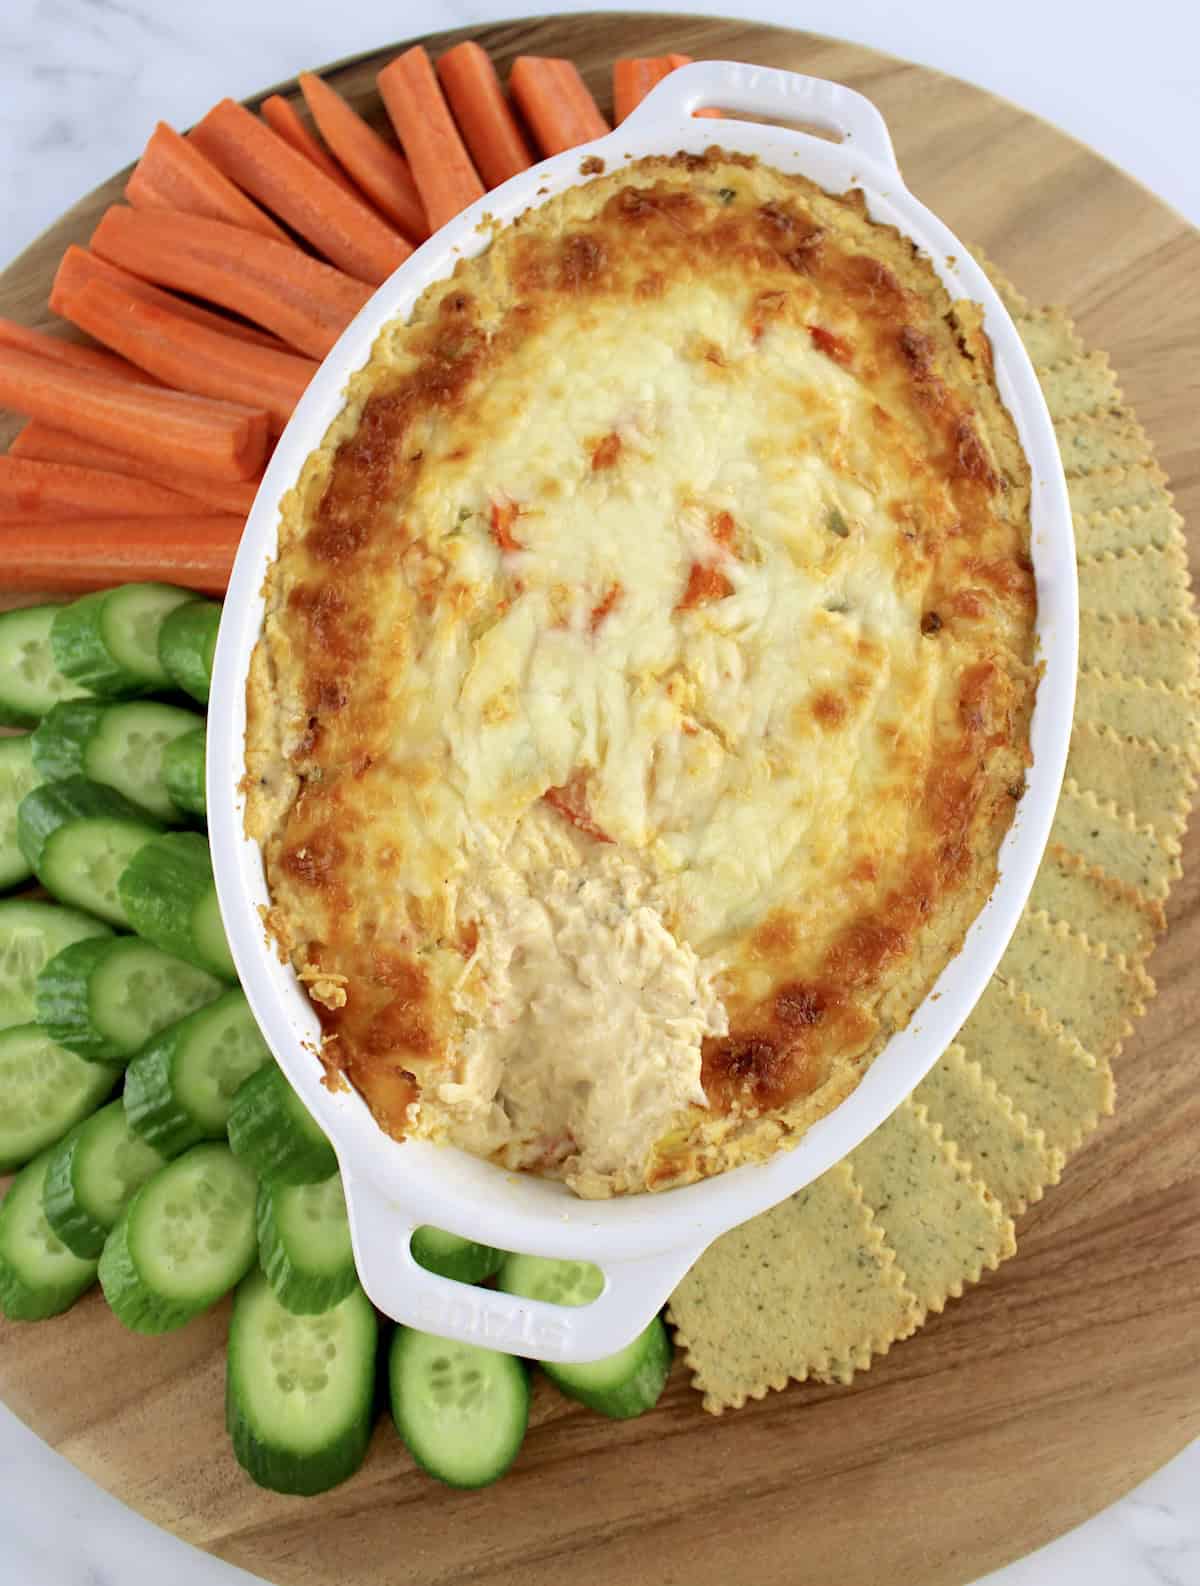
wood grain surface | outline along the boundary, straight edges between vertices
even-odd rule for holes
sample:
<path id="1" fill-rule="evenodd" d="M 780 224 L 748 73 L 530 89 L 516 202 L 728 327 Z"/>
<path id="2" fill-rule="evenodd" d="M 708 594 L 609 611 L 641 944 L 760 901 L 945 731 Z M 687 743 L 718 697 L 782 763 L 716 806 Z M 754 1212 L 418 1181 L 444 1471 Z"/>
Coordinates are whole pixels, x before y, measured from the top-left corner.
<path id="1" fill-rule="evenodd" d="M 457 1494 L 418 1474 L 385 1419 L 362 1472 L 320 1500 L 290 1500 L 256 1490 L 233 1462 L 222 1427 L 225 1307 L 162 1340 L 125 1335 L 95 1293 L 59 1321 L 28 1327 L 0 1326 L 0 1395 L 36 1431 L 110 1491 L 179 1535 L 282 1586 L 508 1586 L 624 1586 L 644 1582 L 698 1586 L 957 1586 L 1036 1547 L 1110 1503 L 1200 1432 L 1200 868 L 1194 831 L 1170 906 L 1171 929 L 1149 965 L 1160 992 L 1117 1065 L 1118 1110 L 1018 1229 L 1020 1254 L 846 1389 L 799 1385 L 716 1420 L 704 1413 L 680 1366 L 655 1413 L 629 1424 L 608 1423 L 538 1386 L 530 1434 L 512 1475 L 481 1494 Z M 1171 476 L 1183 516 L 1200 527 L 1200 235 L 1164 204 L 1087 149 L 1037 119 L 971 86 L 850 44 L 738 22 L 607 14 L 508 24 L 474 31 L 504 69 L 518 52 L 571 55 L 606 107 L 613 56 L 675 51 L 773 64 L 843 81 L 868 94 L 885 113 L 910 187 L 962 237 L 981 245 L 1034 302 L 1065 303 L 1089 344 L 1105 348 Z M 77 206 L 0 277 L 0 311 L 35 325 L 46 320 L 47 285 L 65 244 L 82 238 L 124 185 L 121 175 Z M 374 116 L 374 76 L 387 53 L 336 68 L 333 81 Z M 462 35 L 431 39 L 435 52 Z"/>

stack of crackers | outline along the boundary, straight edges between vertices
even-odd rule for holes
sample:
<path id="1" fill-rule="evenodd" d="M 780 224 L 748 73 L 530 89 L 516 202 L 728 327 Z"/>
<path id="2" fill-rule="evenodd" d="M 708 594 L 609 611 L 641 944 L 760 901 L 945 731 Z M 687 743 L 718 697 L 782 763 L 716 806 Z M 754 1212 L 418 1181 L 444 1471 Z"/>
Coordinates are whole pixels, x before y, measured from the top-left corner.
<path id="1" fill-rule="evenodd" d="M 1014 318 L 1042 382 L 1066 469 L 1077 543 L 1081 624 L 1077 704 L 1066 777 L 1049 844 L 1026 911 L 985 994 L 936 1067 L 880 1129 L 818 1181 L 712 1245 L 673 1294 L 668 1315 L 706 1409 L 718 1414 L 795 1381 L 845 1382 L 1016 1251 L 1014 1219 L 1059 1180 L 1067 1161 L 1114 1107 L 1112 1062 L 1155 988 L 1142 966 L 1165 924 L 1164 902 L 1175 877 L 1200 754 L 1199 634 L 1189 584 L 1182 524 L 1145 432 L 1123 400 L 1105 354 L 1085 349 L 1069 318 L 1058 308 L 1035 310 L 989 263 L 981 260 Z"/>

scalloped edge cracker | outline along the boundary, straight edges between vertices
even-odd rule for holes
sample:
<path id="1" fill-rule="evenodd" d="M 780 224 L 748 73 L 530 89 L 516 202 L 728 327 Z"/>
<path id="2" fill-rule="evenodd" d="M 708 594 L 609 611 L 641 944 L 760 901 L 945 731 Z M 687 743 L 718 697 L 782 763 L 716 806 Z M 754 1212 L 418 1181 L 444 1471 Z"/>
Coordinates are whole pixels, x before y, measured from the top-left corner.
<path id="1" fill-rule="evenodd" d="M 1080 611 L 1080 666 L 1108 673 L 1121 673 L 1161 682 L 1172 688 L 1194 689 L 1200 679 L 1200 625 L 1192 618 L 1152 621 L 1102 616 L 1090 611 Z"/>
<path id="2" fill-rule="evenodd" d="M 1024 914 L 995 973 L 1011 986 L 1028 994 L 1033 1004 L 1045 1011 L 1052 1026 L 1077 1039 L 1095 1057 L 1112 1058 L 1119 1050 L 1154 993 L 1154 984 L 1145 971 L 1062 921 L 1053 921 L 1043 912 Z"/>
<path id="3" fill-rule="evenodd" d="M 1127 468 L 1154 462 L 1152 451 L 1146 431 L 1127 408 L 1115 411 L 1064 417 L 1051 411 L 1064 467 L 1068 477 L 1113 468 Z"/>
<path id="4" fill-rule="evenodd" d="M 920 1312 L 881 1230 L 844 1160 L 788 1200 L 717 1239 L 687 1274 L 671 1297 L 667 1315 L 706 1410 L 716 1415 L 808 1377 L 837 1368 L 840 1362 L 866 1362 L 915 1329 Z"/>
<path id="5" fill-rule="evenodd" d="M 1107 355 L 1094 349 L 1051 366 L 1038 368 L 1037 373 L 1048 406 L 1056 421 L 1089 415 L 1121 406 L 1123 396 Z"/>
<path id="6" fill-rule="evenodd" d="M 1066 778 L 1051 833 L 1051 840 L 1061 843 L 1112 877 L 1132 887 L 1149 899 L 1165 901 L 1172 883 L 1181 874 L 1179 842 L 1169 835 L 1160 835 L 1151 824 L 1139 823 L 1133 812 L 1080 786 L 1073 775 Z"/>
<path id="7" fill-rule="evenodd" d="M 910 1096 L 848 1159 L 855 1178 L 897 1260 L 908 1288 L 926 1312 L 941 1312 L 948 1298 L 961 1296 L 965 1282 L 978 1282 L 984 1269 L 994 1269 L 1016 1250 L 1014 1228 L 997 1199 L 972 1175 L 938 1124 L 931 1121 L 924 1106 Z"/>
<path id="8" fill-rule="evenodd" d="M 980 248 L 971 245 L 969 250 L 975 261 L 988 277 L 993 287 L 1011 316 L 1016 319 L 1031 313 L 1031 304 L 1008 278 Z"/>
<path id="9" fill-rule="evenodd" d="M 1112 675 L 1082 666 L 1077 680 L 1076 719 L 1107 727 L 1120 736 L 1153 741 L 1164 748 L 1173 749 L 1194 760 L 1200 752 L 1200 701 L 1193 692 L 1185 689 L 1171 689 L 1164 684 L 1118 673 Z"/>
<path id="10" fill-rule="evenodd" d="M 1152 949 L 1166 922 L 1162 904 L 1142 897 L 1138 892 L 1086 864 L 1082 857 L 1055 843 L 1049 844 L 1029 898 L 1029 908 L 1035 912 L 1044 911 L 1054 921 L 1064 921 L 1092 939 L 1103 941 L 1111 953 L 1123 955 L 1132 963 L 1141 963 Z"/>
<path id="11" fill-rule="evenodd" d="M 1173 498 L 1167 486 L 1167 476 L 1157 462 L 1148 457 L 1140 462 L 1126 466 L 1118 465 L 1099 469 L 1087 474 L 1078 474 L 1068 479 L 1068 491 L 1072 510 L 1077 519 L 1119 508 L 1130 509 L 1163 499 L 1171 505 Z"/>
<path id="12" fill-rule="evenodd" d="M 1035 1008 L 1028 997 L 994 977 L 957 1037 L 968 1060 L 975 1060 L 1031 1127 L 1042 1132 L 1048 1147 L 1070 1154 L 1113 1111 L 1115 1088 L 1110 1065 L 1093 1057 L 1078 1041 L 1053 1030 L 1044 1011 Z"/>
<path id="13" fill-rule="evenodd" d="M 1073 727 L 1066 774 L 1077 785 L 1092 792 L 1100 802 L 1109 801 L 1129 811 L 1137 821 L 1152 828 L 1160 838 L 1180 838 L 1185 828 L 1198 779 L 1188 757 L 1181 751 L 1152 742 L 1123 736 L 1104 724 L 1077 721 Z"/>
<path id="14" fill-rule="evenodd" d="M 1094 555 L 1155 546 L 1161 549 L 1171 545 L 1183 545 L 1183 520 L 1170 502 L 1164 498 L 1129 507 L 1116 507 L 1082 516 L 1075 513 L 1074 522 L 1077 551 L 1078 555 Z"/>
<path id="15" fill-rule="evenodd" d="M 1039 370 L 1080 357 L 1085 349 L 1072 320 L 1061 306 L 1054 305 L 1014 315 L 1017 328 L 1030 359 Z"/>
<path id="16" fill-rule="evenodd" d="M 993 1077 L 984 1073 L 979 1063 L 967 1058 L 964 1047 L 954 1042 L 914 1092 L 913 1100 L 926 1108 L 930 1121 L 940 1124 L 945 1138 L 952 1140 L 968 1170 L 995 1196 L 1005 1214 L 1013 1218 L 1042 1198 L 1045 1188 L 1058 1183 L 1066 1158 L 1062 1150 L 1048 1146 L 1043 1131 L 1031 1127 L 1025 1118 L 1017 1113 L 1010 1098 L 999 1089 Z"/>
<path id="17" fill-rule="evenodd" d="M 1192 613 L 1187 557 L 1180 546 L 1172 545 L 1162 549 L 1155 547 L 1078 558 L 1079 598 L 1081 607 L 1093 613 L 1147 620 L 1187 619 Z"/>

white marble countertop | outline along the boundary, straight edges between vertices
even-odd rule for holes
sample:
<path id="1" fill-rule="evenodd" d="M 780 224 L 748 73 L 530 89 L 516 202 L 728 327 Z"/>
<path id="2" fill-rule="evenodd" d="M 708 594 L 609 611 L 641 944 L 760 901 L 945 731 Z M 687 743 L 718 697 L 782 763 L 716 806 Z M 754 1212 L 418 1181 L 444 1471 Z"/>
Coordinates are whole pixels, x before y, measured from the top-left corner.
<path id="1" fill-rule="evenodd" d="M 331 7 L 326 0 L 206 0 L 202 7 L 171 0 L 0 0 L 0 265 L 5 264 L 71 203 L 136 156 L 156 119 L 188 125 L 222 95 L 244 96 L 303 69 L 428 30 L 502 18 L 525 10 L 521 0 L 363 0 Z M 1200 225 L 1200 9 L 1190 0 L 1141 0 L 1135 7 L 1104 0 L 1007 0 L 1003 7 L 964 6 L 961 0 L 810 0 L 800 9 L 784 0 L 657 1 L 653 9 L 745 15 L 855 40 L 977 82 L 1054 122 L 1112 159 Z M 255 1579 L 189 1548 L 120 1506 L 0 1409 L 0 1586 L 235 1586 Z M 1200 1586 L 1200 1448 L 1198 1442 L 1129 1496 L 1054 1544 L 988 1578 L 993 1586 Z M 601 4 L 558 0 L 557 11 L 605 9 Z"/>

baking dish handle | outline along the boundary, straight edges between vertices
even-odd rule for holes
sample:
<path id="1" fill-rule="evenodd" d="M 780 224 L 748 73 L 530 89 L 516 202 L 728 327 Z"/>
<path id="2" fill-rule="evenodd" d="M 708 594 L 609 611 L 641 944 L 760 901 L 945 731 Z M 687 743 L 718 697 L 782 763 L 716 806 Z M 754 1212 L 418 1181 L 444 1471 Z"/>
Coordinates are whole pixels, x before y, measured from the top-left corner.
<path id="1" fill-rule="evenodd" d="M 668 74 L 620 125 L 620 132 L 688 116 L 701 107 L 807 124 L 840 136 L 844 144 L 898 175 L 898 166 L 885 121 L 876 106 L 864 96 L 842 84 L 787 71 L 729 61 L 705 61 L 687 65 Z"/>
<path id="2" fill-rule="evenodd" d="M 632 1341 L 657 1312 L 704 1247 L 675 1248 L 639 1260 L 611 1263 L 605 1268 L 606 1287 L 598 1299 L 583 1307 L 562 1307 L 440 1278 L 419 1265 L 411 1255 L 410 1240 L 416 1225 L 398 1204 L 388 1201 L 365 1177 L 342 1172 L 358 1273 L 365 1292 L 376 1307 L 393 1320 L 437 1335 L 528 1358 L 568 1363 L 597 1359 L 616 1352 Z"/>

